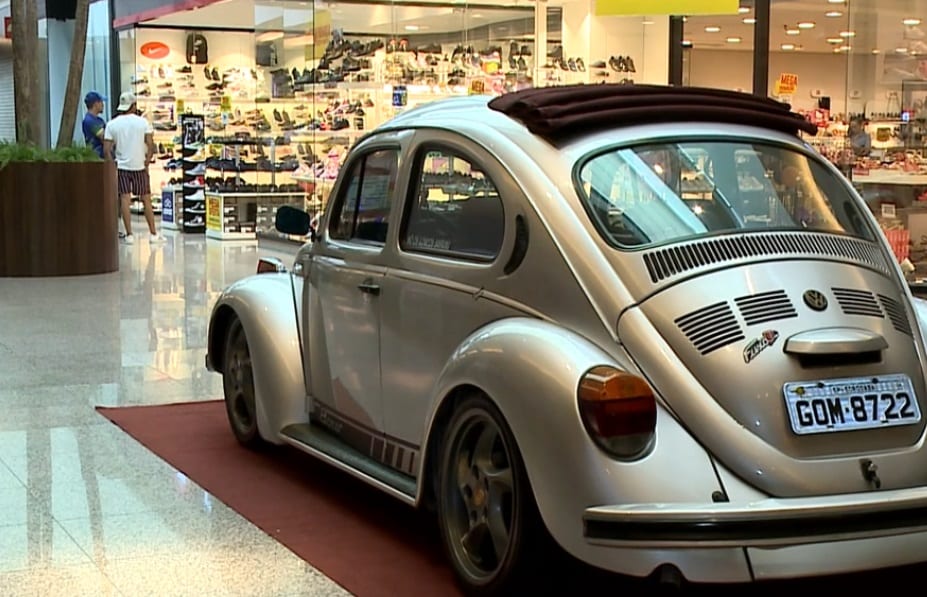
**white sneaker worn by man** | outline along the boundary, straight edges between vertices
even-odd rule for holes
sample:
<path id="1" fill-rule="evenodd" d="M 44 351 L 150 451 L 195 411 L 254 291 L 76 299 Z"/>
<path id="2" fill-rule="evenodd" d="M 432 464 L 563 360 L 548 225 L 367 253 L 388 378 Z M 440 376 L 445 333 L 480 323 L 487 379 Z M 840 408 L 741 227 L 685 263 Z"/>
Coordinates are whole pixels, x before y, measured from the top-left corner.
<path id="1" fill-rule="evenodd" d="M 133 235 L 131 234 L 127 234 L 123 239 L 126 244 L 131 245 L 135 243 L 135 240 Z"/>
<path id="2" fill-rule="evenodd" d="M 151 235 L 150 236 L 150 241 L 151 243 L 155 243 L 166 242 L 166 238 L 163 236 L 159 234 L 153 234 Z"/>

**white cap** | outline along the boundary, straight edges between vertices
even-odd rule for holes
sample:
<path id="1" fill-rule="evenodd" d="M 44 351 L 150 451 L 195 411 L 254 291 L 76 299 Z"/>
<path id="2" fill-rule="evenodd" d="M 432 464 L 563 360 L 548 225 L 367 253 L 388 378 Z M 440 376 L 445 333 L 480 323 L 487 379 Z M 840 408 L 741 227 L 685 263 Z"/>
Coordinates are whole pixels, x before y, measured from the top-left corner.
<path id="1" fill-rule="evenodd" d="M 123 92 L 120 96 L 119 100 L 119 104 L 116 110 L 122 111 L 126 111 L 130 109 L 132 105 L 136 103 L 136 96 L 131 92 Z"/>

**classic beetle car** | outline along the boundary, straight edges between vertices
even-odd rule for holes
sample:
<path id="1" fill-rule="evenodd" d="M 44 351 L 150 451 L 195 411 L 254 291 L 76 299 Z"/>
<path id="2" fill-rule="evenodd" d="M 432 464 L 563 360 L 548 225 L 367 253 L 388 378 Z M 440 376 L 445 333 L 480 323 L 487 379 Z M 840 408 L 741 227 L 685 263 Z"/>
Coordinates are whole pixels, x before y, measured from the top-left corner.
<path id="1" fill-rule="evenodd" d="M 583 563 L 632 576 L 671 575 L 694 582 L 729 583 L 875 569 L 927 560 L 927 448 L 925 444 L 925 345 L 915 300 L 877 222 L 847 180 L 800 138 L 815 127 L 775 101 L 714 90 L 633 85 L 593 85 L 521 91 L 497 97 L 452 98 L 407 111 L 368 134 L 351 149 L 317 231 L 297 209 L 277 213 L 278 230 L 313 236 L 298 252 L 291 269 L 264 261 L 258 274 L 231 284 L 213 306 L 206 366 L 222 374 L 231 427 L 240 442 L 289 444 L 333 464 L 413 506 L 433 503 L 450 562 L 467 592 L 490 595 L 518 585 L 531 570 L 541 534 Z"/>

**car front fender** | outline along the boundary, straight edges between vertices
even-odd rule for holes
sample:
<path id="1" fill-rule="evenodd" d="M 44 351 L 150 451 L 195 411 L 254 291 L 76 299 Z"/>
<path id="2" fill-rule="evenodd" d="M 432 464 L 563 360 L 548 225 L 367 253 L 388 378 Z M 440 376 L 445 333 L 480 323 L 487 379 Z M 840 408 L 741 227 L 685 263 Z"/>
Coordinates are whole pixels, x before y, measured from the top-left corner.
<path id="1" fill-rule="evenodd" d="M 208 331 L 207 367 L 222 373 L 226 340 L 230 325 L 235 317 L 241 321 L 249 346 L 255 391 L 257 422 L 261 437 L 270 442 L 280 444 L 279 431 L 290 424 L 307 422 L 306 389 L 291 279 L 289 273 L 267 273 L 244 278 L 229 286 L 218 298 L 213 308 Z"/>
<path id="2" fill-rule="evenodd" d="M 454 353 L 437 381 L 435 402 L 428 425 L 428 434 L 442 434 L 440 413 L 447 412 L 440 406 L 461 388 L 474 387 L 485 393 L 500 409 L 517 442 L 539 510 L 548 529 L 561 546 L 574 555 L 594 562 L 598 558 L 583 536 L 583 511 L 593 505 L 688 502 L 711 503 L 713 493 L 722 489 L 708 454 L 659 403 L 656 440 L 652 449 L 638 460 L 620 461 L 600 450 L 589 436 L 581 420 L 576 394 L 581 377 L 591 368 L 602 364 L 624 369 L 615 358 L 585 338 L 552 323 L 526 318 L 514 318 L 497 321 L 472 334 Z M 426 438 L 426 446 L 435 444 Z"/>

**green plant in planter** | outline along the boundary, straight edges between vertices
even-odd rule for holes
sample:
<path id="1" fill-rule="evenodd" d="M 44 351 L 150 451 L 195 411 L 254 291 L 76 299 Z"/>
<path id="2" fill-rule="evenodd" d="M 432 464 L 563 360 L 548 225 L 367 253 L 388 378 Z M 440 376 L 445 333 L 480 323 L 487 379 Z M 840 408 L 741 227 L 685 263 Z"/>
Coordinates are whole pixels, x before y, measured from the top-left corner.
<path id="1" fill-rule="evenodd" d="M 46 149 L 30 144 L 24 144 L 4 141 L 0 141 L 0 171 L 12 162 L 95 162 L 102 161 L 92 148 L 84 145 L 76 145 L 51 149 Z"/>

